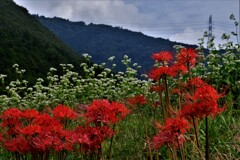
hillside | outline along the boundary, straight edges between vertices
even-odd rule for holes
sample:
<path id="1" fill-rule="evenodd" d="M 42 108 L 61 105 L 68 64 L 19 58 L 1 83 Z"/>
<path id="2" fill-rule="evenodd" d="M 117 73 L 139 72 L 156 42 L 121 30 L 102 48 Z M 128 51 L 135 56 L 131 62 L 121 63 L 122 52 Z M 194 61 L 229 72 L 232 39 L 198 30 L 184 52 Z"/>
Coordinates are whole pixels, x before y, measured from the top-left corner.
<path id="1" fill-rule="evenodd" d="M 26 9 L 17 5 L 11 0 L 1 0 L 0 7 L 0 58 L 1 56 L 0 64 L 0 74 L 8 74 L 8 79 L 12 79 L 16 76 L 12 68 L 12 64 L 18 63 L 21 69 L 26 69 L 26 74 L 27 80 L 32 82 L 35 78 L 44 76 L 48 72 L 50 67 L 58 67 L 60 63 L 70 63 L 75 66 L 79 66 L 80 62 L 82 61 L 80 56 L 75 53 L 74 51 L 69 48 L 61 41 L 50 31 L 31 15 L 30 15 Z"/>
<path id="2" fill-rule="evenodd" d="M 52 31 L 67 44 L 77 51 L 79 54 L 84 53 L 88 53 L 93 57 L 93 61 L 99 63 L 105 62 L 110 56 L 115 56 L 117 65 L 119 65 L 121 60 L 124 55 L 128 55 L 132 60 L 132 62 L 136 62 L 142 66 L 141 73 L 149 70 L 153 63 L 151 56 L 152 53 L 164 50 L 168 50 L 173 51 L 173 45 L 183 45 L 187 47 L 191 47 L 196 48 L 196 46 L 183 44 L 169 41 L 165 39 L 159 38 L 155 38 L 147 36 L 139 32 L 134 32 L 124 29 L 120 27 L 114 27 L 107 25 L 86 24 L 83 22 L 71 22 L 71 21 L 56 17 L 52 18 L 47 18 L 43 16 L 35 16 L 40 22 Z"/>

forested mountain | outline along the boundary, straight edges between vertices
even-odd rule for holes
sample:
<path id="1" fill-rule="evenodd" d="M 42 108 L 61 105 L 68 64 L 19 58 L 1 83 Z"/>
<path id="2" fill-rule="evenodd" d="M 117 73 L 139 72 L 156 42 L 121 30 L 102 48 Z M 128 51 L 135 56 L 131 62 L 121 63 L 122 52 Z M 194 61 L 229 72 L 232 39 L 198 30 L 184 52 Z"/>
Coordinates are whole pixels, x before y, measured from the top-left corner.
<path id="1" fill-rule="evenodd" d="M 31 82 L 38 77 L 42 77 L 44 75 L 48 72 L 50 67 L 59 67 L 59 63 L 70 63 L 75 66 L 79 66 L 82 59 L 76 52 L 69 48 L 50 31 L 31 15 L 30 15 L 26 9 L 17 5 L 11 0 L 1 0 L 0 5 L 0 74 L 8 74 L 9 79 L 13 79 L 15 76 L 14 70 L 12 68 L 13 64 L 18 63 L 21 69 L 25 69 L 26 73 L 25 77 Z"/>
<path id="2" fill-rule="evenodd" d="M 119 65 L 121 60 L 124 55 L 128 55 L 132 60 L 132 62 L 136 62 L 142 66 L 141 72 L 148 71 L 153 63 L 153 61 L 151 58 L 151 54 L 160 51 L 164 50 L 168 50 L 173 51 L 173 46 L 176 45 L 184 45 L 182 46 L 197 48 L 193 45 L 188 45 L 174 42 L 161 38 L 154 38 L 143 34 L 139 32 L 135 32 L 124 29 L 120 27 L 114 27 L 107 25 L 86 24 L 83 22 L 72 22 L 68 20 L 56 17 L 52 18 L 47 18 L 43 16 L 34 16 L 44 25 L 52 31 L 67 44 L 77 51 L 79 54 L 86 53 L 90 54 L 93 58 L 93 61 L 99 63 L 105 62 L 110 56 L 115 56 L 117 65 Z"/>

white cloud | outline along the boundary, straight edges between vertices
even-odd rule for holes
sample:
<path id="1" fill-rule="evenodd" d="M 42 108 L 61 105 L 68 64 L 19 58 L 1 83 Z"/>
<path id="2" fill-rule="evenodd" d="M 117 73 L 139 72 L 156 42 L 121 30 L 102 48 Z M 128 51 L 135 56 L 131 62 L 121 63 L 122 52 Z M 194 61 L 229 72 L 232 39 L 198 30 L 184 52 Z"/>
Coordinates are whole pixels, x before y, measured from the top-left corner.
<path id="1" fill-rule="evenodd" d="M 203 33 L 208 28 L 207 24 L 208 18 L 212 13 L 214 22 L 213 29 L 219 29 L 219 27 L 224 27 L 230 29 L 228 25 L 231 23 L 228 18 L 231 13 L 238 15 L 238 0 L 232 0 L 231 3 L 226 0 L 187 0 L 183 1 L 175 0 L 150 0 L 146 2 L 145 1 L 131 0 L 13 0 L 18 4 L 27 8 L 30 13 L 42 15 L 49 17 L 55 17 L 53 16 L 61 17 L 75 21 L 84 21 L 87 23 L 96 23 L 109 24 L 115 26 L 121 26 L 130 30 L 141 31 L 146 34 L 156 37 L 161 37 L 176 41 L 180 41 L 185 43 L 196 44 L 198 38 L 201 38 Z M 192 24 L 197 22 L 199 24 Z M 238 16 L 236 16 L 237 20 Z"/>
<path id="2" fill-rule="evenodd" d="M 103 23 L 105 22 L 110 24 L 123 23 L 141 22 L 146 21 L 153 21 L 153 18 L 147 14 L 142 14 L 139 10 L 135 5 L 124 2 L 124 0 L 120 0 L 114 1 L 116 0 L 103 1 L 97 0 L 99 1 L 76 0 L 61 0 L 41 1 L 35 0 L 37 1 L 29 0 L 15 0 L 18 4 L 27 7 L 30 13 L 44 15 L 50 17 L 56 16 L 68 19 L 75 21 L 84 21 L 88 23 L 90 22 L 97 23 Z"/>
<path id="3" fill-rule="evenodd" d="M 187 27 L 187 29 L 186 27 L 182 33 L 178 33 L 171 36 L 170 37 L 169 39 L 172 41 L 183 42 L 183 43 L 192 44 L 196 44 L 198 43 L 198 39 L 203 37 L 203 32 L 205 31 L 195 30 L 190 27 Z"/>

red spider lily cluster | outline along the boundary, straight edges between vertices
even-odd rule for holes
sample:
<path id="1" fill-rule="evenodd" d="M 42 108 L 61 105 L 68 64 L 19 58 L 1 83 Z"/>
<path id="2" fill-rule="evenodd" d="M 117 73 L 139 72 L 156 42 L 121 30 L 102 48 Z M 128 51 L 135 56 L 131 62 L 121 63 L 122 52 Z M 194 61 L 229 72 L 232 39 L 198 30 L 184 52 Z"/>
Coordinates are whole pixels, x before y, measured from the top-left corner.
<path id="1" fill-rule="evenodd" d="M 185 99 L 185 103 L 182 108 L 179 112 L 179 115 L 187 119 L 191 119 L 194 117 L 196 117 L 202 119 L 203 117 L 210 116 L 214 117 L 215 116 L 220 113 L 225 109 L 223 108 L 218 108 L 218 104 L 217 102 L 221 95 L 217 93 L 217 92 L 212 86 L 205 83 L 199 78 L 194 78 L 185 85 L 188 86 L 192 86 L 194 89 L 193 93 L 189 95 L 184 94 Z"/>
<path id="2" fill-rule="evenodd" d="M 191 66 L 195 66 L 196 62 L 195 60 L 197 56 L 196 52 L 195 50 L 190 48 L 191 49 L 182 48 L 179 52 L 176 57 L 176 62 L 171 66 L 167 66 L 166 63 L 173 59 L 170 52 L 166 51 L 161 52 L 153 54 L 152 57 L 153 59 L 158 61 L 161 65 L 152 69 L 149 74 L 148 77 L 156 81 L 158 81 L 160 78 L 168 75 L 173 77 L 180 73 L 184 74 L 188 72 L 187 71 Z"/>
<path id="3" fill-rule="evenodd" d="M 119 121 L 125 118 L 125 117 L 130 111 L 122 104 L 117 102 L 113 102 L 111 103 L 107 100 L 94 100 L 88 107 L 85 115 L 87 118 L 88 122 L 92 122 L 97 125 L 100 123 L 105 124 L 115 124 Z"/>
<path id="4" fill-rule="evenodd" d="M 163 126 L 159 125 L 158 126 L 159 130 L 160 128 L 160 132 L 158 132 L 156 136 L 153 137 L 153 142 L 154 148 L 158 148 L 165 144 L 169 145 L 173 145 L 179 147 L 182 145 L 185 139 L 184 140 L 184 135 L 189 129 L 190 128 L 188 123 L 185 119 L 178 117 L 175 118 L 167 118 L 164 125 Z"/>
<path id="5" fill-rule="evenodd" d="M 50 152 L 61 153 L 61 151 L 72 151 L 88 153 L 94 153 L 99 148 L 104 140 L 113 136 L 114 132 L 111 125 L 116 123 L 123 119 L 130 112 L 123 104 L 116 102 L 111 103 L 106 100 L 95 100 L 87 109 L 84 117 L 79 117 L 78 114 L 67 106 L 59 105 L 49 113 L 39 112 L 33 109 L 28 109 L 23 111 L 16 108 L 12 108 L 5 110 L 1 116 L 2 121 L 1 126 L 0 143 L 7 150 L 18 154 L 19 155 L 24 155 L 31 154 L 33 159 L 38 159 L 39 155 L 43 155 L 44 159 L 48 159 Z M 69 125 L 70 123 L 77 124 L 79 118 L 85 118 L 87 122 L 83 125 L 75 125 L 75 127 Z"/>
<path id="6" fill-rule="evenodd" d="M 201 120 L 205 117 L 211 116 L 213 117 L 220 113 L 225 109 L 221 108 L 218 108 L 218 100 L 221 96 L 212 86 L 205 83 L 199 78 L 192 78 L 189 74 L 189 81 L 183 86 L 181 90 L 177 89 L 174 90 L 174 93 L 177 93 L 182 96 L 183 103 L 178 111 L 173 114 L 168 118 L 167 117 L 163 126 L 158 127 L 159 131 L 153 138 L 153 146 L 157 149 L 163 145 L 171 146 L 180 147 L 184 141 L 185 134 L 189 131 L 192 123 L 191 120 L 196 118 Z M 176 57 L 176 62 L 171 66 L 165 66 L 164 62 L 170 60 L 169 52 L 162 52 L 158 53 L 158 57 L 155 53 L 152 57 L 156 60 L 160 61 L 163 65 L 157 68 L 153 68 L 148 77 L 156 81 L 160 82 L 159 79 L 166 75 L 175 76 L 178 74 L 185 74 L 190 72 L 191 67 L 194 67 L 196 63 L 196 51 L 193 49 L 188 49 L 182 48 Z M 154 85 L 153 90 L 159 91 Z M 158 87 L 162 88 L 161 83 Z"/>

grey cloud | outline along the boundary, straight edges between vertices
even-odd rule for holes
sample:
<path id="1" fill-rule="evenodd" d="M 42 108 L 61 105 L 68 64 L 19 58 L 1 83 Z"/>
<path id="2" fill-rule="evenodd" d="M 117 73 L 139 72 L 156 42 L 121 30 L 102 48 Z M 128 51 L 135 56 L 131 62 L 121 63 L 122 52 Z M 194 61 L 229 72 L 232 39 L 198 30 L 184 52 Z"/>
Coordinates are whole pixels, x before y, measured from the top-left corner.
<path id="1" fill-rule="evenodd" d="M 141 31 L 146 34 L 157 37 L 169 38 L 178 41 L 183 41 L 190 37 L 193 38 L 195 33 L 200 33 L 207 29 L 207 21 L 210 14 L 213 15 L 215 33 L 219 36 L 221 31 L 227 31 L 231 29 L 229 18 L 228 18 L 232 12 L 238 15 L 238 0 L 232 0 L 231 4 L 228 0 L 174 0 L 116 0 L 103 0 L 105 1 L 98 0 L 94 1 L 82 0 L 14 0 L 19 4 L 26 7 L 31 13 L 36 13 L 50 17 L 56 16 L 65 18 L 76 21 L 81 21 L 97 23 L 102 23 L 120 26 L 137 31 Z M 229 25 L 223 25 L 217 22 L 223 22 Z M 178 39 L 176 35 L 180 35 Z M 193 23 L 198 22 L 193 25 Z"/>

